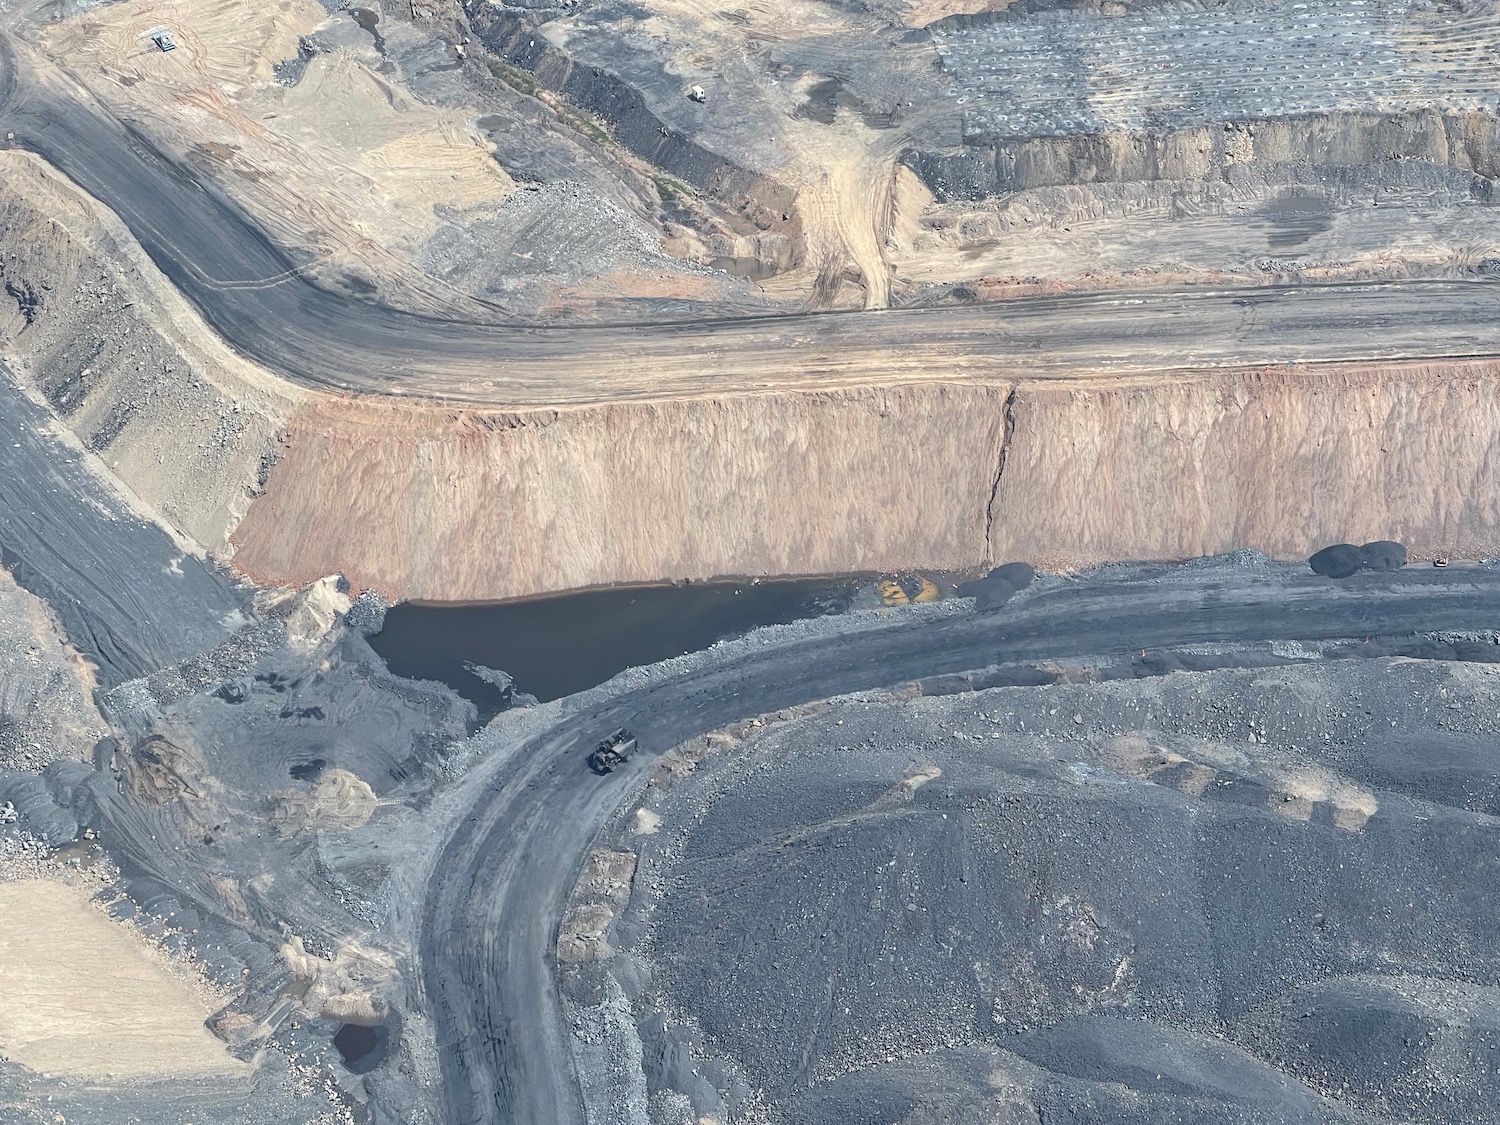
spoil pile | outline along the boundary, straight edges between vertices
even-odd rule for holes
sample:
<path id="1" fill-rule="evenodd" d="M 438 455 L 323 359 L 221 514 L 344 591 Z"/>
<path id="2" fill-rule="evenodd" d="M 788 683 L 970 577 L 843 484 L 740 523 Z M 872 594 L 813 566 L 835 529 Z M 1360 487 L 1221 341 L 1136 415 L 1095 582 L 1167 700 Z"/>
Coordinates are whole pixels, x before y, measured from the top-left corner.
<path id="1" fill-rule="evenodd" d="M 652 971 L 635 1004 L 647 1043 L 647 1084 L 678 1090 L 701 1113 L 748 1087 L 787 1121 L 948 1119 L 1281 1122 L 1499 1121 L 1500 1087 L 1488 1060 L 1500 1044 L 1500 943 L 1491 924 L 1500 766 L 1490 748 L 1500 731 L 1500 678 L 1490 666 L 1373 661 L 1256 672 L 1231 671 L 1142 682 L 1006 689 L 904 703 L 843 701 L 711 758 L 652 805 L 664 830 L 632 841 L 642 854 L 630 915 L 611 940 Z M 690 1073 L 671 1044 L 697 1043 Z"/>

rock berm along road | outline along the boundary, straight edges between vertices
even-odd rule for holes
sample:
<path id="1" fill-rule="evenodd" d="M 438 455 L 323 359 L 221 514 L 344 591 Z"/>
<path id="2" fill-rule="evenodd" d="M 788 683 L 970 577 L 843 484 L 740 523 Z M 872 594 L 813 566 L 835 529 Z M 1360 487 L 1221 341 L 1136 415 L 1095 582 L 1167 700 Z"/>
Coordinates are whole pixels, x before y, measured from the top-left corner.
<path id="1" fill-rule="evenodd" d="M 701 322 L 548 328 L 448 320 L 402 312 L 315 285 L 299 273 L 300 263 L 274 244 L 217 187 L 173 165 L 145 138 L 11 42 L 0 40 L 0 127 L 14 146 L 36 152 L 117 213 L 160 268 L 234 348 L 285 376 L 312 386 L 519 406 L 560 404 L 780 387 L 1011 375 L 1052 378 L 1278 362 L 1475 357 L 1500 354 L 1500 290 L 1482 281 L 1416 280 L 1252 289 L 1195 288 L 1176 292 L 1116 292 L 1029 298 L 978 306 L 865 313 L 830 313 Z"/>
<path id="2" fill-rule="evenodd" d="M 1202 568 L 1138 568 L 1106 578 L 1043 588 L 992 614 L 958 614 L 917 621 L 888 621 L 845 633 L 781 641 L 727 659 L 705 653 L 700 667 L 597 705 L 581 704 L 523 744 L 498 751 L 466 780 L 468 808 L 434 866 L 423 921 L 421 951 L 427 995 L 438 1031 L 449 1120 L 470 1124 L 584 1125 L 585 1116 L 568 1048 L 569 1033 L 555 979 L 554 947 L 568 896 L 600 826 L 650 771 L 654 753 L 743 718 L 822 698 L 995 665 L 1091 656 L 1122 657 L 1146 649 L 1145 670 L 1160 647 L 1349 638 L 1354 652 L 1390 652 L 1389 640 L 1428 632 L 1487 630 L 1500 626 L 1500 572 L 1490 567 L 1409 570 L 1335 583 L 1296 567 L 1242 568 L 1223 562 Z M 647 751 L 607 778 L 594 778 L 584 761 L 593 739 L 628 724 Z M 1433 655 L 1455 655 L 1435 644 Z"/>

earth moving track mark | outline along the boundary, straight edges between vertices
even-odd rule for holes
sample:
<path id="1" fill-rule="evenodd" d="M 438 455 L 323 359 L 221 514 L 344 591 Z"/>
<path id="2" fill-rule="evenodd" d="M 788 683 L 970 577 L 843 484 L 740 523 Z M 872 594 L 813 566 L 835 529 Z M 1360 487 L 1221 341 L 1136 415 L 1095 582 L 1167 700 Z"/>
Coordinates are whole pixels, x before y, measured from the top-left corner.
<path id="1" fill-rule="evenodd" d="M 1320 640 L 1500 627 L 1500 568 L 1467 568 L 1462 572 L 1417 569 L 1335 583 L 1286 565 L 1248 572 L 1222 562 L 1212 567 L 1144 568 L 1037 591 L 998 614 L 959 615 L 856 626 L 843 632 L 725 647 L 636 691 L 564 708 L 552 728 L 479 764 L 463 784 L 469 788 L 456 830 L 438 856 L 424 909 L 420 952 L 428 1001 L 440 1044 L 449 1121 L 466 1124 L 583 1125 L 585 1118 L 568 1046 L 569 1034 L 554 976 L 556 939 L 566 899 L 600 827 L 649 772 L 655 754 L 643 753 L 605 780 L 589 774 L 583 758 L 600 733 L 628 724 L 648 750 L 666 748 L 741 719 L 821 698 L 1004 663 L 1105 655 L 1184 645 Z"/>

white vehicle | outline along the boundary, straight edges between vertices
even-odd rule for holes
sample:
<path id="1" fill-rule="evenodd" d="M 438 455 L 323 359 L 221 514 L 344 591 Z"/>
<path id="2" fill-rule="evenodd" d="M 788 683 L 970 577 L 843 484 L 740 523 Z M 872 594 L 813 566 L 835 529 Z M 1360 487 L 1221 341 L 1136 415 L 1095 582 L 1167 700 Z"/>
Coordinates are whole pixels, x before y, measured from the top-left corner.
<path id="1" fill-rule="evenodd" d="M 165 25 L 160 25 L 150 29 L 142 34 L 140 38 L 149 39 L 154 42 L 160 51 L 165 52 L 175 50 L 177 45 L 171 36 L 169 28 Z"/>

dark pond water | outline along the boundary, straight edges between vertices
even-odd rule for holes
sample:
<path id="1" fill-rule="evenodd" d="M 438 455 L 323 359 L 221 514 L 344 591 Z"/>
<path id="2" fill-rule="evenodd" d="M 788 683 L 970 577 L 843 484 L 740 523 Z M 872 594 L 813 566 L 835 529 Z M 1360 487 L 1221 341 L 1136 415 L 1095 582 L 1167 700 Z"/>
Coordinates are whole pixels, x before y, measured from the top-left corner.
<path id="1" fill-rule="evenodd" d="M 333 1037 L 333 1045 L 339 1052 L 345 1067 L 355 1074 L 362 1074 L 371 1071 L 385 1056 L 389 1042 L 389 1029 L 383 1026 L 371 1027 L 344 1023 Z"/>
<path id="2" fill-rule="evenodd" d="M 348 9 L 350 15 L 361 28 L 371 35 L 376 50 L 381 54 L 385 55 L 385 39 L 377 28 L 381 18 L 378 13 L 370 9 L 356 7 Z"/>
<path id="3" fill-rule="evenodd" d="M 852 607 L 863 583 L 856 579 L 714 583 L 604 589 L 535 600 L 489 605 L 400 604 L 387 614 L 383 631 L 370 641 L 395 675 L 442 681 L 476 703 L 483 717 L 491 715 L 509 704 L 503 683 L 488 682 L 468 666 L 500 670 L 514 678 L 514 690 L 544 702 L 596 686 L 624 670 L 706 648 L 716 641 L 744 634 L 758 627 L 840 612 Z"/>

